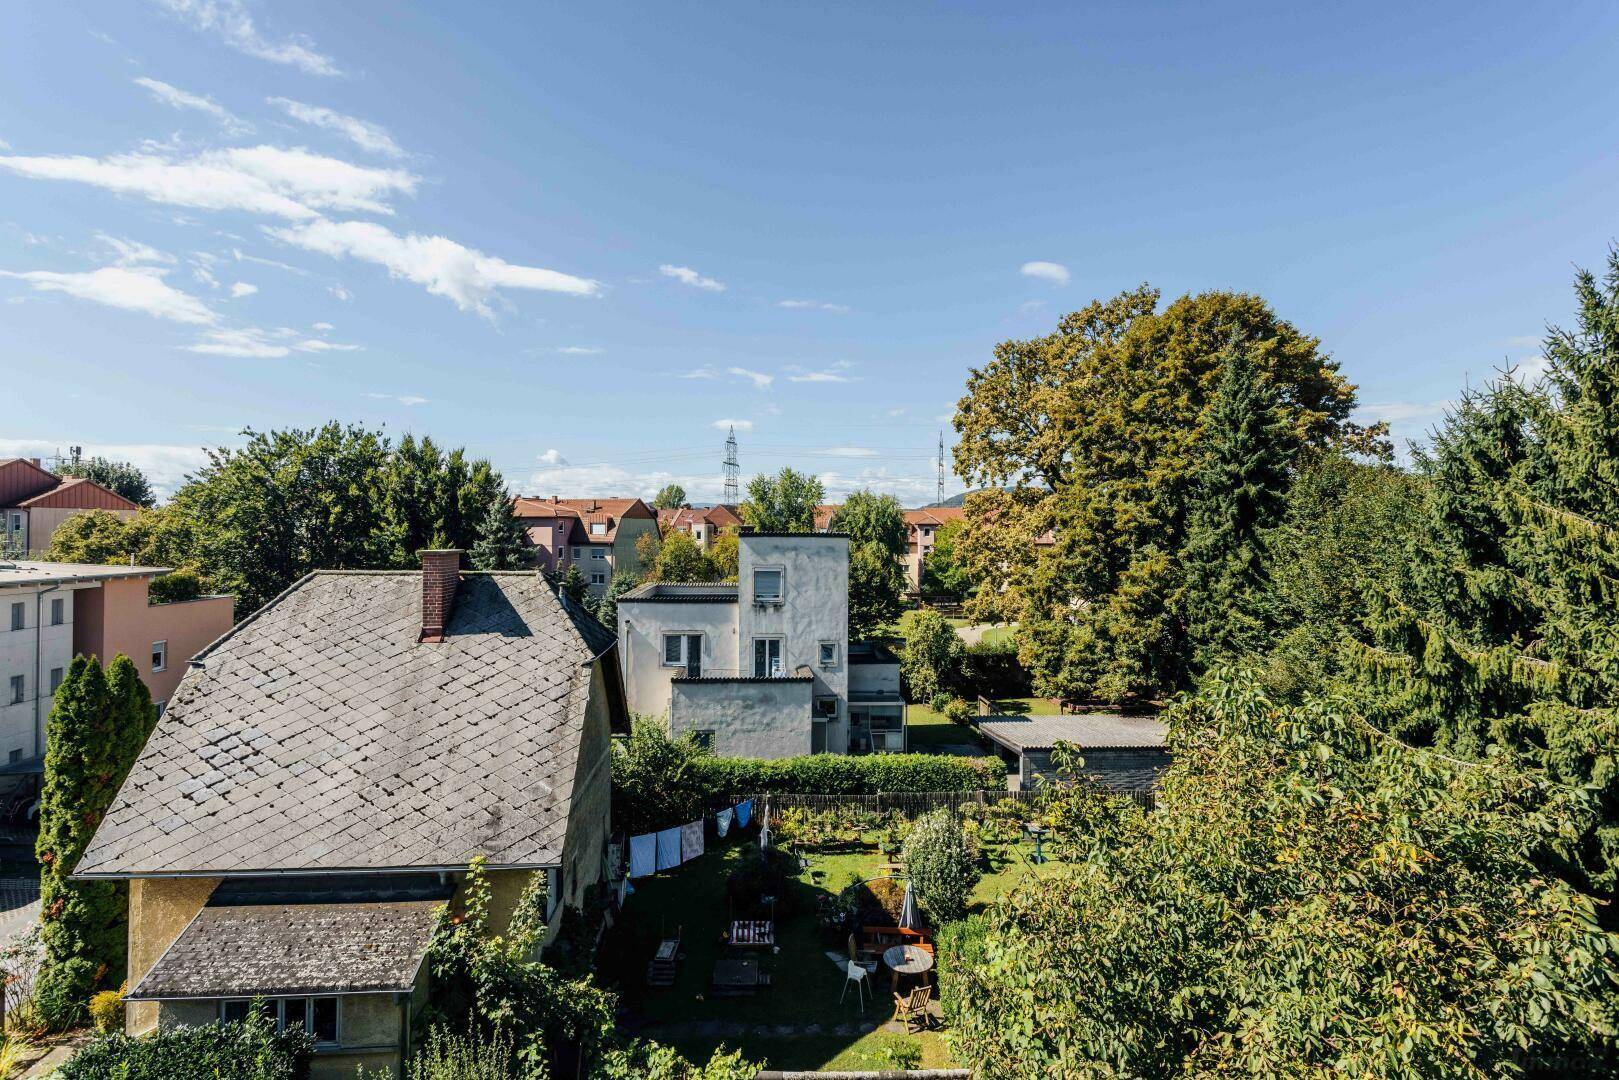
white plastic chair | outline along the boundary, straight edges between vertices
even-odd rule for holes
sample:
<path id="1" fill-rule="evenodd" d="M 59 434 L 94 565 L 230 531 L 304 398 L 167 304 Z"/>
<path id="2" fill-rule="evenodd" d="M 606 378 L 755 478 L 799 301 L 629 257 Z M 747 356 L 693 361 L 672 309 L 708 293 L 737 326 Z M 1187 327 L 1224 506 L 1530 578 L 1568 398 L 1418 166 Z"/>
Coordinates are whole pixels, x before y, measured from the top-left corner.
<path id="1" fill-rule="evenodd" d="M 846 978 L 839 1001 L 845 1000 L 848 986 L 851 982 L 856 984 L 862 1010 L 865 1008 L 864 995 L 867 985 L 868 973 L 867 969 L 854 960 L 848 960 L 846 967 Z"/>

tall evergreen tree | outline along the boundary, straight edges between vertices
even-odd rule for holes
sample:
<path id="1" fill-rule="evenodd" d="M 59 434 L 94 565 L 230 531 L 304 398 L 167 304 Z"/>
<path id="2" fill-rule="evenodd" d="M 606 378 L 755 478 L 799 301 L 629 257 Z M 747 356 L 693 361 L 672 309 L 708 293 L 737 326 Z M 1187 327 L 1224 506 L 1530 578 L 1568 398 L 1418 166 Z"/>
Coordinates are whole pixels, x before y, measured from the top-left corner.
<path id="1" fill-rule="evenodd" d="M 1184 621 L 1197 666 L 1204 669 L 1221 658 L 1247 654 L 1261 647 L 1267 634 L 1265 533 L 1281 519 L 1288 484 L 1291 440 L 1275 407 L 1274 395 L 1264 384 L 1246 353 L 1239 348 L 1228 358 L 1208 415 L 1206 457 L 1190 502 L 1188 539 L 1182 556 L 1185 570 Z"/>
<path id="2" fill-rule="evenodd" d="M 82 1021 L 91 993 L 121 983 L 126 963 L 127 893 L 121 882 L 71 882 L 70 876 L 156 722 L 156 710 L 132 660 L 119 653 L 105 671 L 93 657 L 76 656 L 57 691 L 47 725 L 47 748 L 36 853 L 41 865 L 41 935 L 45 952 L 34 995 L 43 1020 L 54 1028 L 66 1027 Z"/>
<path id="3" fill-rule="evenodd" d="M 521 568 L 527 561 L 525 538 L 520 524 L 514 516 L 511 503 L 503 491 L 489 502 L 469 556 L 472 568 L 479 570 L 508 570 Z"/>
<path id="4" fill-rule="evenodd" d="M 1551 330 L 1545 344 L 1547 379 L 1530 387 L 1508 378 L 1468 397 L 1451 416 L 1421 466 L 1432 484 L 1424 521 L 1407 560 L 1412 570 L 1402 585 L 1372 594 L 1357 660 L 1384 693 L 1385 723 L 1407 739 L 1430 741 L 1456 754 L 1481 757 L 1495 749 L 1521 755 L 1566 784 L 1582 787 L 1597 804 L 1598 822 L 1571 846 L 1565 871 L 1578 885 L 1609 901 L 1604 914 L 1612 922 L 1619 849 L 1619 256 L 1613 252 L 1604 279 L 1583 271 L 1577 276 L 1578 324 L 1574 331 Z"/>
<path id="5" fill-rule="evenodd" d="M 576 563 L 568 567 L 561 580 L 560 587 L 563 594 L 573 602 L 582 606 L 586 606 L 588 595 L 588 584 Z"/>

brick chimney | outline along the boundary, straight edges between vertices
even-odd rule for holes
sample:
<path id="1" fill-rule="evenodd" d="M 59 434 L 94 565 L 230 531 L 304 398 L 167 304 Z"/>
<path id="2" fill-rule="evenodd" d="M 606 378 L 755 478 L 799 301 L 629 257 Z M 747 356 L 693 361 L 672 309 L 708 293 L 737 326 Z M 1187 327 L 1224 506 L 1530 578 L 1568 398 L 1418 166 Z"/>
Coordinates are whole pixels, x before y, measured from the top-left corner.
<path id="1" fill-rule="evenodd" d="M 443 642 L 459 581 L 460 562 L 463 552 L 459 549 L 425 549 L 420 552 L 422 563 L 421 633 L 418 640 L 422 642 Z"/>

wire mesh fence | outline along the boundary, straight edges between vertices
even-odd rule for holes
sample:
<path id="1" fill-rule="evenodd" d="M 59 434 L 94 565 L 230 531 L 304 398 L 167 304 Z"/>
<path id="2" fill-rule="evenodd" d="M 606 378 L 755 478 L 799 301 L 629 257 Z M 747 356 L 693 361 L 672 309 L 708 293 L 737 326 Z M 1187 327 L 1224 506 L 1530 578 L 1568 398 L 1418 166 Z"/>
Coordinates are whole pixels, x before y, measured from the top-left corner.
<path id="1" fill-rule="evenodd" d="M 906 818 L 914 818 L 941 808 L 959 814 L 964 805 L 981 807 L 1013 801 L 1035 813 L 1067 789 L 1037 788 L 1032 790 L 988 790 L 945 792 L 913 792 L 854 794 L 763 793 L 750 795 L 755 807 L 769 806 L 773 813 L 788 809 L 801 809 L 817 812 L 836 810 L 853 810 L 883 815 L 894 811 Z M 1137 788 L 1124 789 L 1095 785 L 1099 792 L 1128 799 L 1148 812 L 1155 808 L 1155 794 L 1151 789 Z M 716 796 L 713 808 L 721 809 L 737 801 L 736 797 Z"/>

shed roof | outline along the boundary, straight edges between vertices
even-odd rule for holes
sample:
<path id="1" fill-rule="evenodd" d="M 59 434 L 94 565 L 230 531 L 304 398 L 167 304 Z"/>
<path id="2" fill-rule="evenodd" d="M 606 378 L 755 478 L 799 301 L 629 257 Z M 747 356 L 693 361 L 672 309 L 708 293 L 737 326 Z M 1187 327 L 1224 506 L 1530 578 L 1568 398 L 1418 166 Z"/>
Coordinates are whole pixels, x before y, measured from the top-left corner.
<path id="1" fill-rule="evenodd" d="M 128 995 L 129 1000 L 241 997 L 327 993 L 405 992 L 411 990 L 437 923 L 441 900 L 397 902 L 205 906 Z"/>
<path id="2" fill-rule="evenodd" d="M 0 563 L 0 587 L 61 584 L 98 581 L 130 577 L 155 577 L 169 572 L 168 568 L 117 564 L 90 564 L 40 561 L 36 560 L 7 560 Z"/>
<path id="3" fill-rule="evenodd" d="M 1126 716 L 1111 714 L 1076 714 L 1072 715 L 992 716 L 979 718 L 978 725 L 984 735 L 1014 751 L 1050 750 L 1060 741 L 1082 749 L 1155 748 L 1164 746 L 1168 725 L 1157 717 Z"/>
<path id="4" fill-rule="evenodd" d="M 547 866 L 560 860 L 591 684 L 590 662 L 613 645 L 615 636 L 533 573 L 464 574 L 443 642 L 419 643 L 422 585 L 420 572 L 320 572 L 305 578 L 197 656 L 79 864 L 78 876 L 223 875 L 282 870 L 323 871 L 462 867 L 480 853 L 494 866 Z"/>

